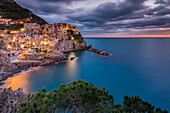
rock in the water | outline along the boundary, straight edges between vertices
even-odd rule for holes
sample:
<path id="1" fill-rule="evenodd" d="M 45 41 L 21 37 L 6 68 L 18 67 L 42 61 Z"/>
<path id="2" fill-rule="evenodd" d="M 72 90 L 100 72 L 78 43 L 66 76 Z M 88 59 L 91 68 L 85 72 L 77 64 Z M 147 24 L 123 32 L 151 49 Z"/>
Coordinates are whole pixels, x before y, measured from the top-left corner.
<path id="1" fill-rule="evenodd" d="M 98 54 L 105 56 L 109 56 L 110 54 L 108 52 L 99 50 L 97 49 L 92 48 L 92 45 L 88 46 L 87 45 L 87 50 L 90 51 L 91 51 Z"/>
<path id="2" fill-rule="evenodd" d="M 87 48 L 87 49 L 91 49 L 92 47 L 92 45 L 88 45 Z"/>
<path id="3" fill-rule="evenodd" d="M 71 57 L 70 60 L 73 60 L 77 57 Z"/>

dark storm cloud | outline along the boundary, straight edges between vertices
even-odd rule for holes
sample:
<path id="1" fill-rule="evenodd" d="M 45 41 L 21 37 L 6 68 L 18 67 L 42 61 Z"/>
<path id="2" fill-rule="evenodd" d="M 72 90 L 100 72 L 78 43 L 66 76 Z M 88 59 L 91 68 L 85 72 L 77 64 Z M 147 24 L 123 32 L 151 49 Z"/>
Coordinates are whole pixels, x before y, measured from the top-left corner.
<path id="1" fill-rule="evenodd" d="M 156 28 L 158 26 L 163 26 L 167 24 L 168 26 L 166 27 L 170 27 L 170 20 L 169 22 L 170 18 L 170 17 L 159 17 L 155 18 L 149 18 L 144 20 L 146 21 L 142 21 L 142 19 L 137 20 L 133 22 L 134 21 L 120 24 L 111 24 L 117 27 L 122 26 L 126 27 L 127 28 Z"/>
<path id="2" fill-rule="evenodd" d="M 130 29 L 140 29 L 155 28 L 160 27 L 165 28 L 170 27 L 170 17 L 166 15 L 170 14 L 170 9 L 168 4 L 170 4 L 170 0 L 155 0 L 156 7 L 150 7 L 148 4 L 147 7 L 144 3 L 149 0 L 125 0 L 121 2 L 110 2 L 110 0 L 107 0 L 104 2 L 99 3 L 99 5 L 94 5 L 94 7 L 88 10 L 88 6 L 84 6 L 82 5 L 86 2 L 90 2 L 94 3 L 94 1 L 86 0 L 28 0 L 30 1 L 22 0 L 16 0 L 19 4 L 27 8 L 28 8 L 36 14 L 42 17 L 47 21 L 51 23 L 62 21 L 76 25 L 79 27 L 80 31 L 83 31 L 84 33 L 88 33 L 94 34 L 91 32 L 103 32 L 108 33 L 113 32 L 111 33 L 121 32 L 121 30 L 119 31 L 116 29 L 122 29 L 122 30 L 126 29 L 126 32 L 130 32 Z M 74 7 L 77 2 L 82 7 Z"/>
<path id="3" fill-rule="evenodd" d="M 156 4 L 164 4 L 167 3 L 163 0 L 156 0 L 155 3 Z"/>
<path id="4" fill-rule="evenodd" d="M 168 4 L 166 5 L 170 4 L 170 0 L 156 0 L 155 3 L 156 4 Z"/>
<path id="5" fill-rule="evenodd" d="M 170 9 L 166 8 L 165 8 L 161 10 L 160 10 L 155 14 L 157 15 L 163 15 L 170 14 Z"/>
<path id="6" fill-rule="evenodd" d="M 45 14 L 43 15 L 52 14 L 65 14 L 72 13 L 75 11 L 71 9 L 66 8 L 68 7 L 63 6 L 63 3 L 53 3 L 52 0 L 51 1 L 43 0 L 47 2 L 43 2 L 41 1 L 40 3 L 40 0 L 30 0 L 28 1 L 16 0 L 18 3 L 27 8 L 31 9 L 31 11 L 35 12 L 37 14 Z M 55 1 L 57 0 L 53 0 Z M 68 0 L 64 0 L 66 1 Z M 79 10 L 81 10 L 80 8 Z"/>
<path id="7" fill-rule="evenodd" d="M 162 6 L 158 6 L 152 9 L 144 9 L 142 13 L 141 11 L 141 14 L 152 15 L 154 15 L 155 12 L 162 10 L 166 7 L 164 6 L 160 5 Z"/>
<path id="8" fill-rule="evenodd" d="M 86 1 L 84 0 L 38 0 L 36 1 L 45 2 L 66 2 L 79 1 Z"/>
<path id="9" fill-rule="evenodd" d="M 170 17 L 158 17 L 164 15 L 165 15 L 170 13 L 170 9 L 166 8 L 163 6 L 158 6 L 154 8 L 151 8 L 151 9 L 143 5 L 144 1 L 143 0 L 139 1 L 135 0 L 129 0 L 116 5 L 115 3 L 109 2 L 99 5 L 96 9 L 91 12 L 91 14 L 86 15 L 70 16 L 68 17 L 72 19 L 83 23 L 84 22 L 91 22 L 84 25 L 90 28 L 100 27 L 100 28 L 104 30 L 108 30 L 108 31 L 112 29 L 119 28 L 155 28 L 159 26 L 160 27 L 170 27 Z M 114 24 L 105 24 L 108 22 L 114 22 Z M 133 20 L 133 22 L 129 22 L 128 20 Z M 149 18 L 149 17 L 146 18 L 147 15 L 152 17 Z M 122 22 L 125 20 L 127 20 L 127 22 Z"/>
<path id="10" fill-rule="evenodd" d="M 74 16 L 76 15 L 70 16 L 68 16 L 69 18 L 74 19 L 81 22 L 85 22 L 87 21 L 99 23 L 103 23 L 104 21 L 108 21 L 121 16 L 126 16 L 132 14 L 134 11 L 144 8 L 143 2 L 145 2 L 145 0 L 128 0 L 119 4 L 118 5 L 112 2 L 108 2 L 100 5 L 94 10 L 93 10 L 91 14 L 85 15 L 81 16 L 83 15 Z M 137 17 L 141 17 L 140 15 L 136 16 L 135 14 L 132 18 L 135 18 L 135 16 Z"/>

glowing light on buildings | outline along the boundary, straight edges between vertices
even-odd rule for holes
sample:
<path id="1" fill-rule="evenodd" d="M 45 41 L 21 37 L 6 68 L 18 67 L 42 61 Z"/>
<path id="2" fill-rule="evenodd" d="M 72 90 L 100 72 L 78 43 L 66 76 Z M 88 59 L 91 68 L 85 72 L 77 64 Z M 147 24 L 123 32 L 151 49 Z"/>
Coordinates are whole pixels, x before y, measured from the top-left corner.
<path id="1" fill-rule="evenodd" d="M 43 45 L 43 41 L 41 41 L 41 45 Z"/>
<path id="2" fill-rule="evenodd" d="M 23 22 L 20 22 L 20 24 L 23 24 Z"/>
<path id="3" fill-rule="evenodd" d="M 19 33 L 19 31 L 10 31 L 11 34 Z"/>
<path id="4" fill-rule="evenodd" d="M 13 40 L 11 41 L 15 42 L 16 41 L 16 37 L 13 37 Z"/>
<path id="5" fill-rule="evenodd" d="M 24 28 L 19 29 L 22 31 L 23 31 L 27 30 Z"/>
<path id="6" fill-rule="evenodd" d="M 21 48 L 24 48 L 26 46 L 22 45 L 21 44 Z"/>
<path id="7" fill-rule="evenodd" d="M 8 48 L 11 49 L 13 47 L 10 45 L 8 45 Z"/>
<path id="8" fill-rule="evenodd" d="M 44 41 L 44 45 L 47 45 L 49 43 L 45 42 Z"/>
<path id="9" fill-rule="evenodd" d="M 0 35 L 1 36 L 3 37 L 5 35 L 1 34 Z"/>

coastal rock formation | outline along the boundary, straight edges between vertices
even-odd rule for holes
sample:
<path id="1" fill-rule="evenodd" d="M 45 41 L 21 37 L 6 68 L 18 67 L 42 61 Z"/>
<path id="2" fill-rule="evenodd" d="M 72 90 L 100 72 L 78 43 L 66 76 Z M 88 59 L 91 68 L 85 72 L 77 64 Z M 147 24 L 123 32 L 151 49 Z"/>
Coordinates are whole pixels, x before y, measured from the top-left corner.
<path id="1" fill-rule="evenodd" d="M 37 60 L 38 56 L 37 54 L 31 54 L 23 55 L 18 58 L 19 62 L 10 62 L 10 60 L 7 54 L 5 53 L 8 53 L 4 50 L 0 50 L 0 85 L 4 84 L 3 83 L 2 81 L 6 80 L 8 77 L 12 77 L 14 73 L 15 74 L 21 72 L 22 70 L 26 70 L 31 67 L 41 66 L 55 63 L 58 62 L 56 63 L 62 62 L 67 60 L 64 54 L 61 52 L 57 50 L 55 50 L 51 52 L 46 54 L 43 59 L 44 60 L 40 61 Z"/>
<path id="2" fill-rule="evenodd" d="M 27 69 L 31 67 L 35 67 L 40 65 L 41 62 L 17 62 L 11 63 L 6 51 L 4 50 L 0 50 L 0 85 L 4 84 L 3 83 L 2 81 L 6 80 L 7 78 L 12 76 L 14 74 L 21 72 L 23 70 Z"/>
<path id="3" fill-rule="evenodd" d="M 51 64 L 56 63 L 62 62 L 66 60 L 67 60 L 64 54 L 61 52 L 57 50 L 53 50 L 55 51 L 48 53 L 44 56 L 43 63 L 39 64 L 42 66 Z"/>
<path id="4" fill-rule="evenodd" d="M 23 89 L 19 88 L 18 90 L 14 91 L 10 88 L 0 88 L 0 113 L 12 113 L 14 109 L 15 108 L 21 104 L 22 102 L 26 100 L 27 96 L 23 91 Z"/>
<path id="5" fill-rule="evenodd" d="M 57 44 L 55 45 L 55 49 L 57 49 L 59 51 L 64 52 L 68 52 L 78 50 L 85 50 L 87 46 L 85 41 L 83 37 L 79 31 L 78 34 L 75 34 L 75 32 L 71 30 L 67 30 L 67 34 L 59 33 L 59 40 Z"/>
<path id="6" fill-rule="evenodd" d="M 6 63 L 10 62 L 7 55 L 5 54 L 8 53 L 4 50 L 0 50 L 0 64 L 5 63 L 6 61 Z"/>
<path id="7" fill-rule="evenodd" d="M 56 49 L 62 52 L 67 52 L 75 49 L 75 46 L 74 41 L 70 40 L 64 40 L 62 41 L 58 41 L 60 42 L 56 45 Z"/>
<path id="8" fill-rule="evenodd" d="M 88 45 L 90 46 L 87 46 L 86 50 L 87 48 L 87 50 L 104 56 L 109 56 L 110 54 L 108 52 L 99 50 L 97 49 L 92 48 L 92 45 Z"/>
<path id="9" fill-rule="evenodd" d="M 42 63 L 40 62 L 14 62 L 16 63 L 7 64 L 3 64 L 3 71 L 2 69 L 3 73 L 0 73 L 0 85 L 4 84 L 3 83 L 2 81 L 6 80 L 8 77 L 12 77 L 14 73 L 15 74 L 21 72 L 23 70 L 25 70 L 31 67 L 35 67 L 40 65 Z"/>
<path id="10" fill-rule="evenodd" d="M 76 43 L 75 45 L 75 49 L 78 50 L 82 50 L 86 49 L 87 46 L 85 41 L 84 41 L 80 43 Z"/>
<path id="11" fill-rule="evenodd" d="M 64 52 L 68 52 L 78 50 L 85 50 L 87 46 L 85 41 L 80 42 L 76 42 L 72 40 L 60 40 L 56 46 L 56 49 L 59 51 Z"/>
<path id="12" fill-rule="evenodd" d="M 17 59 L 20 60 L 37 60 L 38 56 L 38 54 L 36 53 L 32 54 L 23 54 Z"/>
<path id="13" fill-rule="evenodd" d="M 5 69 L 10 63 L 9 57 L 7 55 L 5 50 L 0 50 L 0 72 L 3 72 L 4 71 L 4 67 Z"/>
<path id="14" fill-rule="evenodd" d="M 0 50 L 0 85 L 1 85 L 4 83 L 1 81 L 6 80 L 10 75 L 11 77 L 11 73 L 10 73 L 6 70 L 8 70 L 9 67 L 10 69 L 11 64 L 10 60 L 8 56 L 9 55 L 7 55 L 5 50 Z"/>
<path id="15" fill-rule="evenodd" d="M 21 70 L 19 71 L 27 69 L 31 67 L 35 67 L 40 65 L 42 63 L 40 62 L 14 62 L 16 63 L 12 63 L 17 66 L 18 69 L 16 70 Z"/>
<path id="16" fill-rule="evenodd" d="M 44 57 L 48 58 L 48 59 L 56 57 L 61 57 L 65 58 L 65 55 L 61 52 L 57 50 L 55 50 L 51 52 L 46 54 Z"/>
<path id="17" fill-rule="evenodd" d="M 5 72 L 10 72 L 15 71 L 19 68 L 18 67 L 16 64 L 12 63 L 8 64 L 3 64 L 3 66 L 2 71 Z"/>

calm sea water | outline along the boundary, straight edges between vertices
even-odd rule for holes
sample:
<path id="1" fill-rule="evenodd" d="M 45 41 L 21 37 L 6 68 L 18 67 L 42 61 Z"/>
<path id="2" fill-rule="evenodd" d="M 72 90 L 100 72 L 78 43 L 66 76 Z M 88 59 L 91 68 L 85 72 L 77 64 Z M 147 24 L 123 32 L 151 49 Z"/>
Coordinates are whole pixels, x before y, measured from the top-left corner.
<path id="1" fill-rule="evenodd" d="M 94 53 L 86 51 L 72 52 L 68 54 L 68 57 L 76 56 L 80 59 L 73 61 L 69 61 L 63 64 L 46 66 L 37 68 L 33 71 L 30 71 L 8 79 L 3 87 L 11 87 L 15 89 L 22 87 L 26 93 L 33 93 L 42 88 L 46 87 L 48 91 L 53 90 L 61 85 L 59 84 L 66 84 L 76 80 L 80 80 L 81 79 L 85 81 L 90 82 L 99 87 L 105 87 L 110 93 L 114 95 L 115 101 L 117 103 L 123 103 L 123 96 L 130 95 L 136 95 L 141 97 L 142 99 L 151 103 L 157 107 L 170 111 L 170 39 L 85 39 L 88 45 L 92 44 L 94 48 L 96 48 L 110 52 L 113 55 L 109 57 L 104 57 Z"/>

